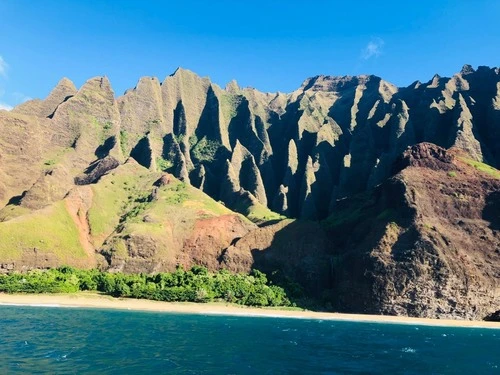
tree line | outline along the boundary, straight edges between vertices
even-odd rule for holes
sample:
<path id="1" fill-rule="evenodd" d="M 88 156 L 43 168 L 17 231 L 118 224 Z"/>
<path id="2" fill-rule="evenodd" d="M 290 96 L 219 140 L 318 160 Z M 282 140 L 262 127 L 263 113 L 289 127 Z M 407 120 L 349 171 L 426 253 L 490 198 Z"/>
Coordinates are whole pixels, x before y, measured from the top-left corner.
<path id="1" fill-rule="evenodd" d="M 66 266 L 47 270 L 34 270 L 24 273 L 13 272 L 8 274 L 0 275 L 0 292 L 13 293 L 72 293 L 80 291 L 94 291 L 117 297 L 124 297 L 173 302 L 201 302 L 222 301 L 251 306 L 290 306 L 291 302 L 282 288 L 269 282 L 265 274 L 257 270 L 253 270 L 250 274 L 233 274 L 226 270 L 221 270 L 214 273 L 208 271 L 205 267 L 194 266 L 188 271 L 178 266 L 174 272 L 151 274 L 132 274 L 103 272 L 96 269 L 82 270 Z"/>

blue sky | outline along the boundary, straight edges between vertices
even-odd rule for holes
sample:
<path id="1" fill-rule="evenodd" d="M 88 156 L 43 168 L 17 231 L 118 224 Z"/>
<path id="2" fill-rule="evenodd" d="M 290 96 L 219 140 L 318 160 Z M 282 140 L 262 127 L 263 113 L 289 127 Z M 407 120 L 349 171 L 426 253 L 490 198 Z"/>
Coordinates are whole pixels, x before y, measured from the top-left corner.
<path id="1" fill-rule="evenodd" d="M 499 66 L 500 62 L 500 26 L 500 0 L 340 1 L 191 1 L 71 0 L 62 1 L 0 0 L 0 107 L 13 106 L 29 98 L 45 97 L 62 76 L 68 77 L 79 87 L 90 77 L 106 74 L 110 79 L 117 96 L 135 84 L 140 76 L 151 75 L 163 79 L 181 65 L 223 86 L 233 78 L 243 86 L 251 86 L 264 91 L 291 91 L 299 87 L 305 78 L 319 74 L 338 75 L 375 74 L 399 86 L 405 86 L 418 79 L 426 82 L 436 73 L 447 77 L 460 70 L 463 64 Z"/>

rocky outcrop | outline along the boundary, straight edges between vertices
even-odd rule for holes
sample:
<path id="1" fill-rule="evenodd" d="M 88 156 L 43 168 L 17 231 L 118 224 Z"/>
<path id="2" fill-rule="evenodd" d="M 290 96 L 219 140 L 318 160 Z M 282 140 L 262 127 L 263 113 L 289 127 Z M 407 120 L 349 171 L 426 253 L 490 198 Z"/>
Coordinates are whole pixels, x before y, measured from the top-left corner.
<path id="1" fill-rule="evenodd" d="M 95 162 L 87 169 L 83 175 L 75 177 L 75 185 L 86 185 L 97 182 L 102 176 L 111 170 L 116 168 L 121 164 L 113 157 L 109 155 Z"/>
<path id="2" fill-rule="evenodd" d="M 455 157 L 452 153 L 445 149 L 429 143 L 422 143 L 412 146 L 402 153 L 400 157 L 395 161 L 393 169 L 393 175 L 408 167 L 419 167 L 430 168 L 434 170 L 442 170 L 446 171 L 455 169 L 453 162 Z"/>
<path id="3" fill-rule="evenodd" d="M 220 260 L 224 267 L 239 272 L 247 272 L 254 268 L 258 269 L 281 280 L 292 280 L 301 284 L 307 292 L 307 296 L 319 298 L 331 287 L 332 277 L 332 271 L 329 252 L 330 242 L 326 232 L 319 223 L 310 221 L 283 220 L 278 223 L 265 226 L 251 231 L 237 240 L 229 247 L 222 252 Z"/>
<path id="4" fill-rule="evenodd" d="M 343 311 L 427 317 L 482 319 L 498 310 L 500 305 L 500 242 L 498 200 L 500 177 L 479 171 L 473 161 L 457 150 L 447 151 L 432 144 L 419 144 L 406 151 L 401 159 L 406 167 L 397 174 L 370 192 L 354 196 L 338 202 L 336 213 L 326 221 L 332 242 L 335 279 L 334 285 L 335 307 Z"/>

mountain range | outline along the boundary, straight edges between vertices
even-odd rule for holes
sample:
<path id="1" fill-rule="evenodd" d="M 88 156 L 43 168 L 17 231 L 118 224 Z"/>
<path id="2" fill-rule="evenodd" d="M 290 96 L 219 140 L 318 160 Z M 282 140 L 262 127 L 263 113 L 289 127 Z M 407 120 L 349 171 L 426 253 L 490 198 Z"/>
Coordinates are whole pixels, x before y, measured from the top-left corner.
<path id="1" fill-rule="evenodd" d="M 0 111 L 0 271 L 46 268 L 63 264 L 133 272 L 155 272 L 195 264 L 241 272 L 255 268 L 299 284 L 307 293 L 337 311 L 476 319 L 496 315 L 500 309 L 500 171 L 500 86 L 500 69 L 465 65 L 460 72 L 449 79 L 435 75 L 430 81 L 399 88 L 374 75 L 309 78 L 293 93 L 263 93 L 251 88 L 241 88 L 233 81 L 223 88 L 181 67 L 162 82 L 153 77 L 142 77 L 135 87 L 116 98 L 107 77 L 91 78 L 78 90 L 70 80 L 63 78 L 45 100 L 31 100 L 9 111 Z"/>

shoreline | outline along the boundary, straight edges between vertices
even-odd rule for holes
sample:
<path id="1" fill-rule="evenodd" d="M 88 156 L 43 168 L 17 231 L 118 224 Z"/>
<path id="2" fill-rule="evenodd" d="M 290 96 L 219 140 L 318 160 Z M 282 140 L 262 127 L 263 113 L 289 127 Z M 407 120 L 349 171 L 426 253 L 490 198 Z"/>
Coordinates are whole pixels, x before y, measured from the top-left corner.
<path id="1" fill-rule="evenodd" d="M 222 303 L 165 302 L 139 299 L 115 298 L 110 296 L 91 293 L 61 294 L 10 294 L 0 293 L 0 306 L 18 306 L 80 308 L 113 309 L 117 310 L 174 313 L 207 315 L 262 317 L 342 321 L 374 323 L 384 323 L 452 327 L 485 328 L 500 329 L 500 322 L 473 321 L 463 320 L 416 318 L 396 316 L 334 313 L 318 312 L 303 310 L 291 310 L 275 308 L 258 308 Z"/>

